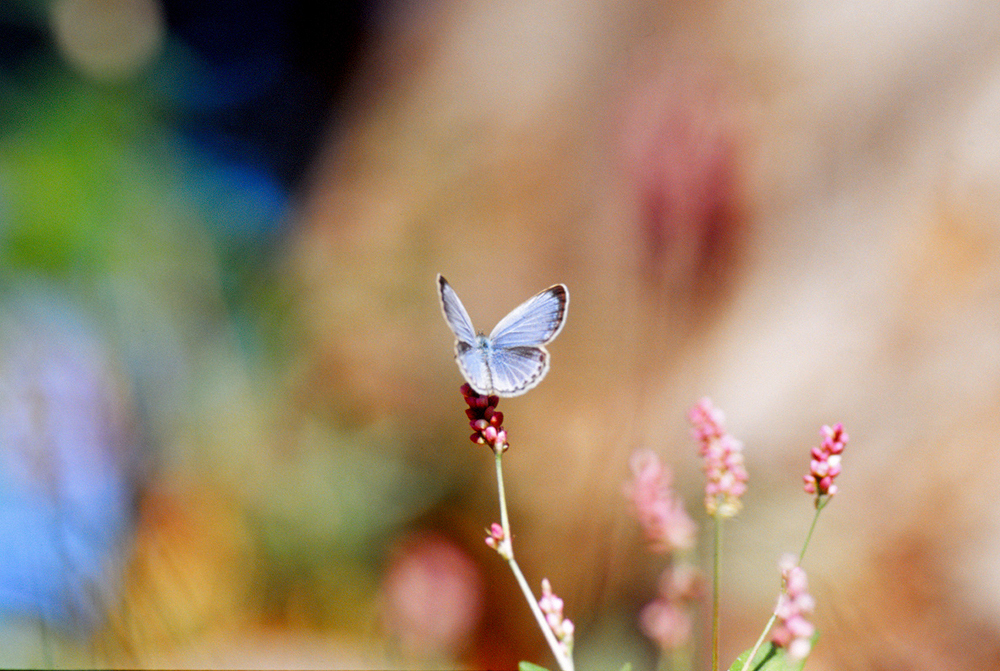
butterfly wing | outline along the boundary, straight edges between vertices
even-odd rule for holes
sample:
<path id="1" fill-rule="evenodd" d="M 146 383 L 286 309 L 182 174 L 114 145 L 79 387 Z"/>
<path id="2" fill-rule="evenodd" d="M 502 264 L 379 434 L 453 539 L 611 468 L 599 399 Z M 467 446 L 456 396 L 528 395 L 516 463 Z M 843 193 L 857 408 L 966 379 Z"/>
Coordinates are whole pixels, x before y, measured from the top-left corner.
<path id="1" fill-rule="evenodd" d="M 492 394 L 492 377 L 487 362 L 487 343 L 485 338 L 476 334 L 470 318 L 458 296 L 445 279 L 439 274 L 437 279 L 442 310 L 446 321 L 456 337 L 455 348 L 455 358 L 461 372 L 468 383 L 480 394 Z"/>
<path id="2" fill-rule="evenodd" d="M 558 335 L 564 325 L 569 298 L 568 289 L 563 284 L 557 284 L 539 293 L 516 308 L 500 321 L 490 334 L 487 364 L 492 376 L 493 392 L 501 396 L 518 396 L 535 387 L 545 376 L 549 367 L 549 355 L 544 346 Z"/>
<path id="3" fill-rule="evenodd" d="M 483 395 L 488 395 L 496 393 L 494 389 L 493 374 L 487 363 L 485 336 L 476 336 L 481 342 L 472 345 L 456 339 L 455 352 L 456 361 L 463 376 L 476 392 Z"/>
<path id="4" fill-rule="evenodd" d="M 556 337 L 564 325 L 569 296 L 565 285 L 559 284 L 542 291 L 513 310 L 496 325 L 489 338 L 476 334 L 470 318 L 458 296 L 440 273 L 437 279 L 442 310 L 446 321 L 456 337 L 456 360 L 465 380 L 480 394 L 495 394 L 506 397 L 518 396 L 535 387 L 547 373 L 549 366 L 549 355 L 543 346 Z"/>
<path id="5" fill-rule="evenodd" d="M 518 396 L 537 386 L 549 369 L 549 355 L 543 346 L 518 346 L 501 349 L 490 349 L 488 353 L 488 362 L 494 394 L 505 397 Z"/>
<path id="6" fill-rule="evenodd" d="M 552 341 L 559 333 L 564 325 L 569 299 L 568 288 L 562 284 L 557 284 L 537 294 L 514 309 L 498 323 L 491 333 L 489 339 L 494 350 L 521 347 L 539 347 Z"/>
<path id="7" fill-rule="evenodd" d="M 438 274 L 437 280 L 442 311 L 446 321 L 458 340 L 473 346 L 476 342 L 476 334 L 470 318 L 458 296 L 444 277 Z"/>

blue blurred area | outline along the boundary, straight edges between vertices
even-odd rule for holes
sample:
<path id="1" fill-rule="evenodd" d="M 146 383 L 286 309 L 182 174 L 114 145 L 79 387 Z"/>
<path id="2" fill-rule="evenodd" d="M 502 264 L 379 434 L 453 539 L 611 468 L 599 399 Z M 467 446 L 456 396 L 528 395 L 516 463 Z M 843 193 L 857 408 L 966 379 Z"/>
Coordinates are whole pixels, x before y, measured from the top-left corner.
<path id="1" fill-rule="evenodd" d="M 100 621 L 107 606 L 101 597 L 114 582 L 114 563 L 130 524 L 137 451 L 134 436 L 130 431 L 124 391 L 92 323 L 62 296 L 36 288 L 10 296 L 0 311 L 0 453 L 0 610 L 8 615 L 20 615 L 62 627 L 90 627 Z"/>
<path id="2" fill-rule="evenodd" d="M 186 459 L 173 452 L 189 438 L 212 365 L 247 370 L 266 352 L 273 286 L 268 267 L 287 227 L 289 208 L 365 35 L 367 3 L 352 2 L 321 6 L 306 2 L 156 0 L 19 0 L 0 3 L 0 467 L 0 620 L 21 617 L 74 632 L 96 627 L 117 599 L 121 568 L 129 561 L 128 539 L 150 468 Z"/>

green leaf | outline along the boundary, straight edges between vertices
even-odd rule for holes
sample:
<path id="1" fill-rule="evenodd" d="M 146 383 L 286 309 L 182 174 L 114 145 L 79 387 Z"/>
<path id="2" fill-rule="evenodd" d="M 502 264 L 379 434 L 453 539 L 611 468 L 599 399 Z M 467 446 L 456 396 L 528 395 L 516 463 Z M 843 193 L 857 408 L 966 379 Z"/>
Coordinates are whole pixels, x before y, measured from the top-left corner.
<path id="1" fill-rule="evenodd" d="M 520 661 L 518 667 L 519 671 L 549 671 L 545 668 L 527 661 Z"/>
<path id="2" fill-rule="evenodd" d="M 632 666 L 630 662 L 626 662 L 621 668 L 619 671 L 632 671 Z"/>
<path id="3" fill-rule="evenodd" d="M 770 667 L 763 664 L 774 657 L 774 647 L 772 643 L 765 643 L 758 651 L 754 659 L 754 664 L 748 666 L 746 662 L 752 650 L 749 649 L 740 654 L 729 668 L 729 671 L 761 671 Z"/>
<path id="4" fill-rule="evenodd" d="M 751 665 L 746 666 L 746 671 L 802 671 L 806 660 L 791 660 L 787 658 L 785 649 L 776 647 L 769 641 L 759 649 Z M 750 653 L 749 649 L 739 655 L 728 671 L 743 671 L 745 663 Z M 814 645 L 818 635 L 814 634 L 812 640 Z"/>

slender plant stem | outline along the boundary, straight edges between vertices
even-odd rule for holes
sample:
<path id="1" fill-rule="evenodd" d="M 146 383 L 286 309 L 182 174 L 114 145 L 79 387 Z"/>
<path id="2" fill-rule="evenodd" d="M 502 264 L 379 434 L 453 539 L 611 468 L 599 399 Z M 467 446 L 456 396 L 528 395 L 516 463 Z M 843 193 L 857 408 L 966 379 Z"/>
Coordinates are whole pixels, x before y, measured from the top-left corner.
<path id="1" fill-rule="evenodd" d="M 713 603 L 712 626 L 712 671 L 718 671 L 719 665 L 719 640 L 720 598 L 720 569 L 722 549 L 722 519 L 720 515 L 714 514 L 714 547 L 713 570 Z"/>
<path id="2" fill-rule="evenodd" d="M 764 641 L 775 621 L 777 616 L 776 610 L 771 616 L 760 636 L 756 642 L 744 664 L 741 671 L 748 671 L 751 667 L 753 660 Z"/>
<path id="3" fill-rule="evenodd" d="M 798 561 L 800 565 L 815 529 L 819 516 L 819 515 L 823 508 L 829 500 L 829 497 L 824 500 L 819 500 L 816 505 L 816 511 L 799 555 Z"/>
<path id="4" fill-rule="evenodd" d="M 503 452 L 497 451 L 495 458 L 501 516 L 501 523 L 504 533 L 504 547 L 500 553 L 507 561 L 539 625 L 562 671 L 574 671 L 574 663 L 571 657 L 566 654 L 547 621 L 527 581 L 514 558 L 503 480 L 501 460 Z"/>
<path id="5" fill-rule="evenodd" d="M 771 616 L 752 650 L 743 667 L 742 671 L 747 671 L 752 663 L 754 657 L 762 645 L 767 635 L 774 623 L 777 617 L 777 610 Z M 829 499 L 817 502 L 816 511 L 805 540 L 798 556 L 798 562 L 800 566 L 814 531 L 821 511 Z M 783 584 L 782 589 L 785 589 Z"/>
<path id="6" fill-rule="evenodd" d="M 495 463 L 498 486 L 498 494 L 501 517 L 501 523 L 504 533 L 504 537 L 509 543 L 511 536 L 509 524 L 509 520 L 506 502 L 502 468 L 502 451 L 498 450 L 495 455 Z"/>
<path id="7" fill-rule="evenodd" d="M 657 667 L 663 671 L 690 671 L 692 668 L 692 649 L 688 643 L 682 648 L 673 651 L 668 655 L 661 656 L 661 662 Z"/>

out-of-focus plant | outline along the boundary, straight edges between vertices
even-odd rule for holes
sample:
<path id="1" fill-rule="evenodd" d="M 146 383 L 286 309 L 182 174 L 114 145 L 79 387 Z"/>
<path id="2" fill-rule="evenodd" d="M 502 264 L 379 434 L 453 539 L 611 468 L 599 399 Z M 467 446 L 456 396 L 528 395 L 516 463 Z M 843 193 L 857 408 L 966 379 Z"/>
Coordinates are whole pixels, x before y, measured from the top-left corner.
<path id="1" fill-rule="evenodd" d="M 781 587 L 777 606 L 755 645 L 744 653 L 729 667 L 731 671 L 801 669 L 816 639 L 815 628 L 808 619 L 815 605 L 808 592 L 806 573 L 800 566 L 820 513 L 837 490 L 834 480 L 841 470 L 840 459 L 848 438 L 841 425 L 822 426 L 822 444 L 811 449 L 810 471 L 804 477 L 806 493 L 813 495 L 816 512 L 799 554 L 783 556 L 780 561 Z M 712 669 L 719 669 L 719 606 L 721 597 L 722 521 L 737 515 L 742 506 L 741 497 L 746 491 L 749 478 L 744 465 L 743 444 L 725 430 L 723 413 L 704 397 L 689 411 L 693 436 L 698 443 L 706 479 L 704 504 L 714 523 L 714 546 L 712 574 Z M 632 459 L 633 480 L 625 487 L 640 523 L 652 542 L 651 549 L 662 551 L 664 538 L 677 537 L 686 539 L 689 522 L 669 488 L 669 472 L 651 452 L 637 452 Z M 661 596 L 643 611 L 642 622 L 644 632 L 657 643 L 663 652 L 661 668 L 691 669 L 691 655 L 676 655 L 688 643 L 691 627 L 685 608 L 669 609 L 670 601 Z M 676 587 L 673 580 L 674 568 L 669 565 L 660 591 L 668 596 L 690 594 L 690 590 Z M 675 549 L 685 549 L 685 545 L 673 544 Z M 681 585 L 690 584 L 691 580 L 680 580 Z M 764 645 L 770 632 L 770 642 Z"/>
<path id="2" fill-rule="evenodd" d="M 504 318 L 489 337 L 476 335 L 460 301 L 442 277 L 437 278 L 445 319 L 456 335 L 456 360 L 468 383 L 461 386 L 473 442 L 487 446 L 494 453 L 501 521 L 490 525 L 485 542 L 509 565 L 561 671 L 573 671 L 574 624 L 563 613 L 563 601 L 556 596 L 548 579 L 543 580 L 541 597 L 536 598 L 515 559 L 504 488 L 502 457 L 511 446 L 496 392 L 498 385 L 514 396 L 532 388 L 548 369 L 548 352 L 541 346 L 562 328 L 568 294 L 563 287 L 563 304 L 559 306 L 543 292 Z M 633 478 L 624 489 L 652 550 L 666 556 L 669 563 L 660 580 L 660 595 L 642 611 L 640 627 L 662 649 L 661 667 L 680 671 L 692 668 L 690 607 L 702 594 L 700 574 L 691 564 L 676 557 L 694 546 L 696 526 L 672 490 L 672 473 L 651 450 L 635 452 L 630 462 Z M 841 470 L 841 455 L 848 439 L 841 425 L 822 427 L 822 444 L 811 452 L 810 472 L 804 477 L 804 490 L 813 496 L 816 513 L 799 555 L 781 558 L 781 587 L 778 603 L 759 640 L 730 666 L 730 671 L 800 669 L 813 646 L 817 633 L 808 618 L 815 606 L 807 588 L 806 574 L 800 565 L 820 512 L 837 490 L 834 480 Z M 712 604 L 712 670 L 719 670 L 721 579 L 723 522 L 739 514 L 749 481 L 742 443 L 725 430 L 723 413 L 704 397 L 689 412 L 705 475 L 704 506 L 713 523 Z M 542 668 L 524 660 L 521 671 L 536 671 Z M 523 378 L 532 382 L 524 389 L 509 383 Z M 770 631 L 770 642 L 763 646 Z"/>

